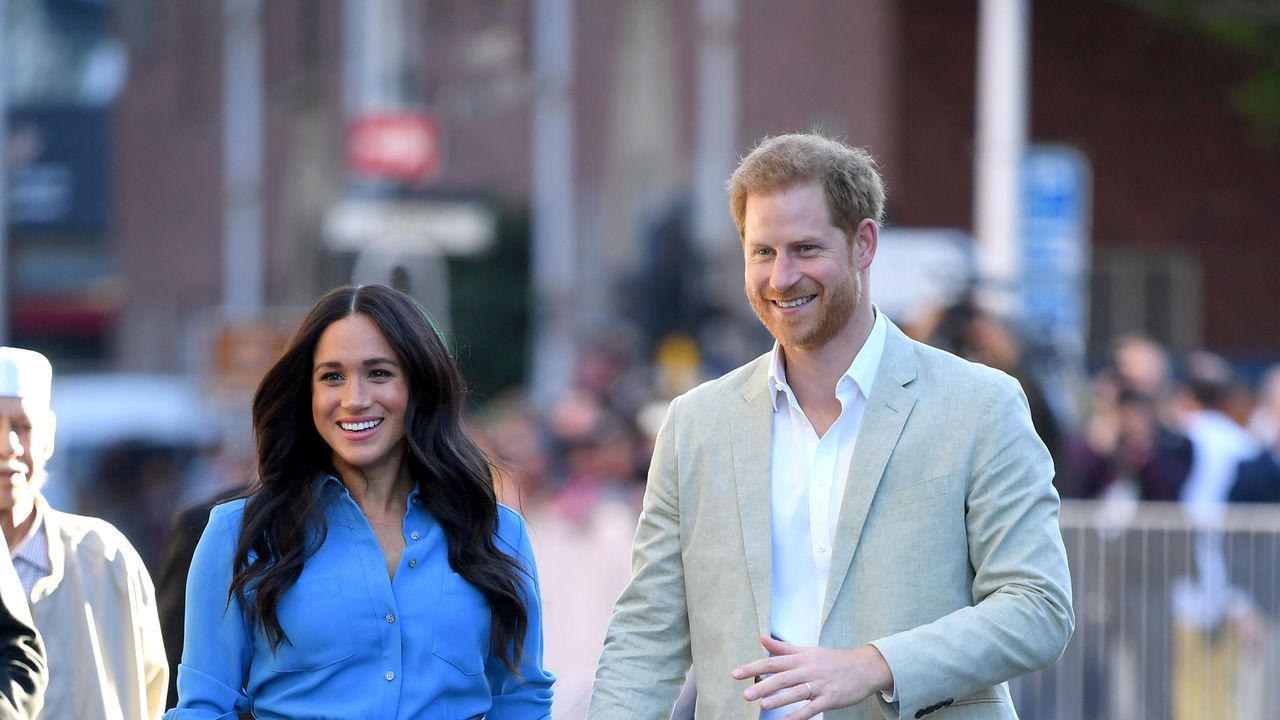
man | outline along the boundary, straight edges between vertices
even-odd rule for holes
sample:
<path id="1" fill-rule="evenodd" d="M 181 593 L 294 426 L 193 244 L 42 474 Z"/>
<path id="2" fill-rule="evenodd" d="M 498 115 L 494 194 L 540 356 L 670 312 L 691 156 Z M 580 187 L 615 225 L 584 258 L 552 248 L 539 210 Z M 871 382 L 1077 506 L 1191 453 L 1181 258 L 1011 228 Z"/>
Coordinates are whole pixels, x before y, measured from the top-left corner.
<path id="1" fill-rule="evenodd" d="M 1228 413 L 1236 385 L 1233 369 L 1222 357 L 1206 351 L 1195 351 L 1185 356 L 1185 386 L 1180 395 L 1183 426 L 1193 448 L 1191 470 L 1179 496 L 1180 505 L 1195 529 L 1191 549 L 1195 572 L 1172 579 L 1174 630 L 1171 646 L 1172 718 L 1179 720 L 1204 717 L 1204 708 L 1213 707 L 1218 717 L 1251 717 L 1248 709 L 1259 706 L 1256 694 L 1227 686 L 1228 679 L 1235 677 L 1254 660 L 1243 650 L 1256 643 L 1262 634 L 1262 617 L 1246 589 L 1234 584 L 1227 554 L 1226 537 L 1220 527 L 1239 464 L 1258 452 L 1257 440 Z"/>
<path id="2" fill-rule="evenodd" d="M 1033 429 L 1024 397 L 1011 377 L 907 339 L 870 301 L 870 269 L 876 253 L 885 193 L 873 160 L 866 152 L 808 133 L 766 139 L 744 159 L 730 180 L 731 204 L 746 258 L 746 292 L 754 310 L 777 341 L 773 351 L 674 400 L 655 445 L 645 503 L 635 538 L 632 581 L 619 599 L 598 668 L 590 718 L 665 718 L 691 663 L 697 683 L 698 718 L 920 718 L 1015 718 L 1005 680 L 1049 665 L 1062 653 L 1074 624 L 1051 459 Z"/>
<path id="3" fill-rule="evenodd" d="M 36 717 L 43 705 L 43 695 L 49 679 L 42 642 L 35 628 L 21 583 L 7 554 L 0 554 L 0 720 L 25 720 Z"/>
<path id="4" fill-rule="evenodd" d="M 1230 488 L 1229 501 L 1240 503 L 1271 503 L 1280 502 L 1280 365 L 1273 365 L 1264 375 L 1259 389 L 1257 407 L 1254 413 L 1255 421 L 1251 424 L 1261 441 L 1262 448 L 1256 455 L 1239 463 L 1234 483 Z"/>
<path id="5" fill-rule="evenodd" d="M 39 491 L 45 481 L 45 465 L 53 451 L 55 419 L 49 406 L 52 372 L 49 362 L 39 352 L 0 346 L 0 455 L 6 471 L 0 476 L 0 524 L 47 651 L 50 678 L 42 718 L 152 720 L 161 716 L 168 674 L 151 580 L 139 556 L 121 532 L 102 520 L 60 512 L 50 507 Z M 130 412 L 145 412 L 145 398 Z"/>

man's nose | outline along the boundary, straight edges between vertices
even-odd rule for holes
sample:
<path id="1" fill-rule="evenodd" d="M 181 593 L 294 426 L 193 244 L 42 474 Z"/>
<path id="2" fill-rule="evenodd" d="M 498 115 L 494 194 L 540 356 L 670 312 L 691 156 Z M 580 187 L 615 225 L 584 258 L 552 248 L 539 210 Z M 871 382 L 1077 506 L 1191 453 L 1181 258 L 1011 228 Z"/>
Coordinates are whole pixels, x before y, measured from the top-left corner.
<path id="1" fill-rule="evenodd" d="M 770 276 L 770 287 L 776 291 L 785 291 L 794 285 L 798 275 L 795 263 L 782 252 L 774 260 Z"/>
<path id="2" fill-rule="evenodd" d="M 0 457 L 7 458 L 11 458 L 18 457 L 22 451 L 22 447 L 17 432 L 8 422 L 0 423 Z"/>

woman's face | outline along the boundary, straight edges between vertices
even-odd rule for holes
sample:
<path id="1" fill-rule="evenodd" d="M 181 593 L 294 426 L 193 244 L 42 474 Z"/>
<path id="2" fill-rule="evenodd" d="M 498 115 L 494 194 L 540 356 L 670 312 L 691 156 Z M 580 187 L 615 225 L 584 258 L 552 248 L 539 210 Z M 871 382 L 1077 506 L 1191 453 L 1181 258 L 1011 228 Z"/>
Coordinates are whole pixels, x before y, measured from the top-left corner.
<path id="1" fill-rule="evenodd" d="M 398 473 L 404 451 L 405 418 L 409 395 L 408 383 L 398 357 L 374 322 L 365 315 L 357 313 L 335 321 L 322 332 L 315 350 L 311 383 L 313 420 L 320 435 L 332 449 L 334 467 L 343 478 L 353 470 L 366 476 L 380 472 Z"/>

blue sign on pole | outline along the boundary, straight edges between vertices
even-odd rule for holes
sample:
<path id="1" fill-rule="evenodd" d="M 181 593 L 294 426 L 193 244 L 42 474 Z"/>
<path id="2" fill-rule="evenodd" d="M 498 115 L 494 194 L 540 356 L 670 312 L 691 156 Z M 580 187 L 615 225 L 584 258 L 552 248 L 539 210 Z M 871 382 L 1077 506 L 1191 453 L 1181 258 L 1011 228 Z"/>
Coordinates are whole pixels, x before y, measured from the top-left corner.
<path id="1" fill-rule="evenodd" d="M 1059 146 L 1034 146 L 1028 149 L 1022 169 L 1023 199 L 1021 289 L 1021 324 L 1032 343 L 1060 357 L 1082 358 L 1086 332 L 1091 176 L 1088 161 L 1077 150 Z"/>

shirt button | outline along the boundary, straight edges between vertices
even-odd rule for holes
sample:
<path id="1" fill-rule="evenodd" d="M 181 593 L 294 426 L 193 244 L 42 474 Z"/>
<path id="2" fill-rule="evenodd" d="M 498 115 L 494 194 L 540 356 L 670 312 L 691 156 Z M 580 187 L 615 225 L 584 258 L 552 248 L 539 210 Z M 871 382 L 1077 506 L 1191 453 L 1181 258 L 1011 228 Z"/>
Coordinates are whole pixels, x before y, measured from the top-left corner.
<path id="1" fill-rule="evenodd" d="M 817 550 L 820 554 L 824 554 L 828 551 L 828 547 L 825 545 L 818 545 Z"/>
<path id="2" fill-rule="evenodd" d="M 387 681 L 393 681 L 395 677 L 395 673 L 391 671 L 387 671 L 384 676 Z"/>
<path id="3" fill-rule="evenodd" d="M 416 567 L 417 563 L 417 561 L 415 558 L 411 558 L 408 562 L 408 566 L 411 568 Z"/>
<path id="4" fill-rule="evenodd" d="M 394 623 L 395 617 L 393 613 L 386 613 L 385 619 L 387 623 Z"/>
<path id="5" fill-rule="evenodd" d="M 824 479 L 818 479 L 816 482 L 817 487 L 822 488 L 826 486 L 826 480 Z"/>
<path id="6" fill-rule="evenodd" d="M 413 540 L 417 540 L 420 538 L 420 534 L 418 531 L 414 531 L 410 533 L 410 538 Z"/>

